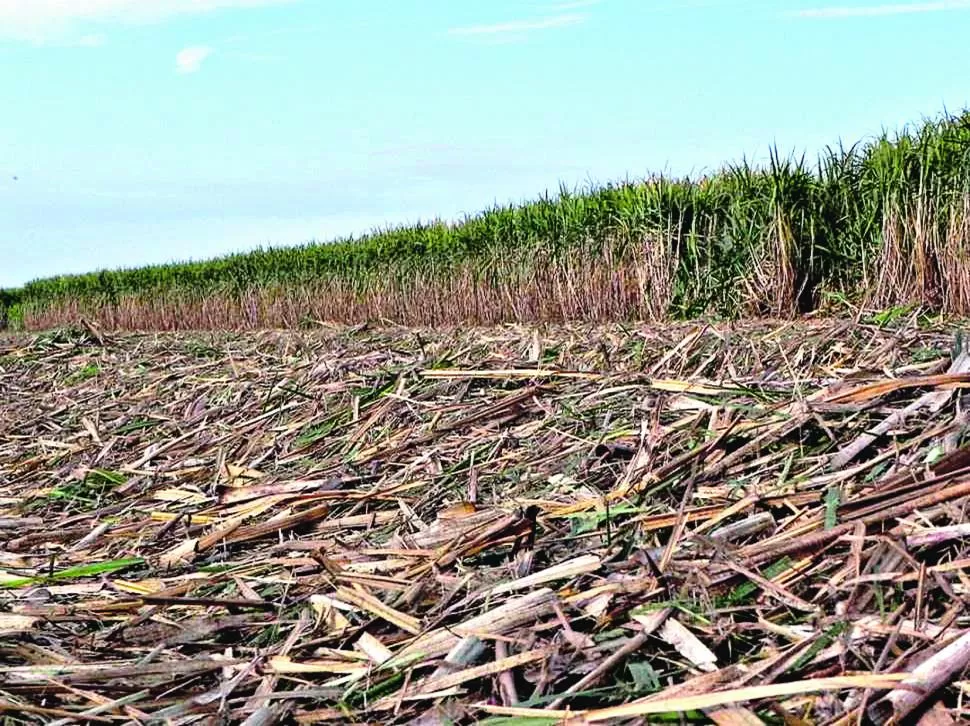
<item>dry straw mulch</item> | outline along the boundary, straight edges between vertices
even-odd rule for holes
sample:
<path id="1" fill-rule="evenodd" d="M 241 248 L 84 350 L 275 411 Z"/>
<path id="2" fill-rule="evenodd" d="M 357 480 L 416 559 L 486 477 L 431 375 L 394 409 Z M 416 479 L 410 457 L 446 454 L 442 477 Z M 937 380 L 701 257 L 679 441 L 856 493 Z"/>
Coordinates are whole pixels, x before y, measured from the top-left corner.
<path id="1" fill-rule="evenodd" d="M 970 423 L 962 399 L 970 371 L 959 334 L 949 330 L 805 321 L 792 325 L 487 329 L 452 333 L 365 328 L 240 335 L 101 335 L 94 328 L 0 341 L 0 710 L 11 723 L 637 723 L 680 718 L 725 725 L 889 722 L 895 717 L 941 725 L 962 719 L 970 645 L 967 505 L 970 500 Z"/>

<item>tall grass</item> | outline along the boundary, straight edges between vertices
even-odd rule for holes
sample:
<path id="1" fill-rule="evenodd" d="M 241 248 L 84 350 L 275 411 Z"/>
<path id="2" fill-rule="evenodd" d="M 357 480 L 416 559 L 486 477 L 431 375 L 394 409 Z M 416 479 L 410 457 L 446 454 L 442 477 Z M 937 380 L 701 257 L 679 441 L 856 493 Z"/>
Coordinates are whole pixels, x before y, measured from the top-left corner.
<path id="1" fill-rule="evenodd" d="M 20 290 L 10 290 L 0 289 L 0 329 L 11 327 L 19 327 L 23 325 L 21 303 L 22 294 Z"/>
<path id="2" fill-rule="evenodd" d="M 456 224 L 436 222 L 385 230 L 332 244 L 261 250 L 208 261 L 39 279 L 19 289 L 0 292 L 0 313 L 31 327 L 45 327 L 84 315 L 112 328 L 291 327 L 308 320 L 356 321 L 379 318 L 414 324 L 547 320 L 691 317 L 707 314 L 792 316 L 817 309 L 830 294 L 857 304 L 883 307 L 916 304 L 949 313 L 970 314 L 970 113 L 949 114 L 852 146 L 827 148 L 814 163 L 773 151 L 764 167 L 739 162 L 703 178 L 656 178 L 543 197 L 525 205 L 497 207 Z"/>

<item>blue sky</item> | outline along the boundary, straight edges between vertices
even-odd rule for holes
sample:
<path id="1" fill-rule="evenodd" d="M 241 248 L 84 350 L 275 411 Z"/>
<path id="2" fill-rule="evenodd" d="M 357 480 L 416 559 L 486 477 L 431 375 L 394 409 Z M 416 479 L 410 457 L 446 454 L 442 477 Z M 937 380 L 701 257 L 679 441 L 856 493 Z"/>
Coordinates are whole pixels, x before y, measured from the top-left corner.
<path id="1" fill-rule="evenodd" d="M 418 219 L 451 218 L 559 188 L 665 172 L 694 172 L 745 156 L 761 158 L 771 144 L 810 154 L 825 144 L 864 136 L 970 104 L 969 0 L 887 3 L 871 0 L 349 0 L 0 0 L 0 286 L 12 286 L 40 276 L 216 255 L 263 245 L 327 239 Z"/>

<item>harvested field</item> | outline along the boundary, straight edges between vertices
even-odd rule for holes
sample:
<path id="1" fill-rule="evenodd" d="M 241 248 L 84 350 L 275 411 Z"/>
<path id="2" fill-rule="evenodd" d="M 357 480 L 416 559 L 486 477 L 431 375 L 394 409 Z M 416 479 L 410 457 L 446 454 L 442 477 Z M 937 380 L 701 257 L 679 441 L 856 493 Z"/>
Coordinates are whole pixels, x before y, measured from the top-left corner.
<path id="1" fill-rule="evenodd" d="M 956 329 L 803 321 L 785 325 L 499 328 L 454 332 L 362 328 L 262 334 L 112 335 L 74 329 L 0 341 L 0 709 L 9 723 L 477 723 L 505 724 L 691 722 L 723 724 L 887 723 L 894 717 L 942 725 L 965 719 L 970 623 L 968 612 L 970 449 L 963 389 L 970 384 L 970 364 Z"/>

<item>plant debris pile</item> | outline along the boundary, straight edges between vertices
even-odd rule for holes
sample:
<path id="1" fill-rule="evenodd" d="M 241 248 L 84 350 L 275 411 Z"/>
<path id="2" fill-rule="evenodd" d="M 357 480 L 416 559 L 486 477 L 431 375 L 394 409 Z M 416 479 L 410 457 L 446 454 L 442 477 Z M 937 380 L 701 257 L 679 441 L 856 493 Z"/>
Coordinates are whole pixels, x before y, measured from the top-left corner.
<path id="1" fill-rule="evenodd" d="M 970 425 L 962 390 L 970 384 L 970 358 L 958 330 L 803 321 L 725 326 L 491 328 L 454 332 L 358 327 L 296 333 L 103 335 L 93 328 L 0 340 L 0 712 L 22 723 L 492 723 L 496 724 L 633 723 L 666 716 L 719 724 L 892 722 L 956 723 L 970 715 L 964 707 L 970 635 L 968 612 Z"/>

